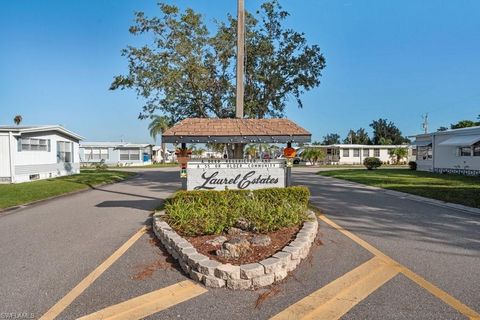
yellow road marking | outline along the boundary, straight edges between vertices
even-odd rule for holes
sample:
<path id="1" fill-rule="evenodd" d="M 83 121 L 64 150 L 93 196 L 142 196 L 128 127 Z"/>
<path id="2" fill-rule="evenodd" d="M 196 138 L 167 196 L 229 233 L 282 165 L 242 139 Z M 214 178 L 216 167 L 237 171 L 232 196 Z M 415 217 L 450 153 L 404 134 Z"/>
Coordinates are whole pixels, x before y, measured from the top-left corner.
<path id="1" fill-rule="evenodd" d="M 81 294 L 85 290 L 106 270 L 119 258 L 149 229 L 146 225 L 139 230 L 128 240 L 109 257 L 86 277 L 66 295 L 60 300 L 43 315 L 39 320 L 53 320 Z"/>
<path id="2" fill-rule="evenodd" d="M 399 272 L 398 268 L 388 264 L 383 260 L 377 257 L 375 257 L 360 266 L 340 277 L 296 303 L 292 305 L 275 316 L 271 319 L 277 320 L 294 319 L 338 319 L 357 304 L 392 278 Z"/>
<path id="3" fill-rule="evenodd" d="M 207 292 L 206 289 L 188 280 L 186 280 L 170 286 L 126 301 L 106 308 L 83 317 L 79 318 L 79 320 L 94 320 L 98 319 L 111 320 L 132 320 L 141 319 L 155 313 L 163 310 L 180 303 Z"/>
<path id="4" fill-rule="evenodd" d="M 397 267 L 401 273 L 436 297 L 441 300 L 467 317 L 471 319 L 480 319 L 480 314 L 464 304 L 457 299 L 450 295 L 422 277 L 394 260 L 383 253 L 368 243 L 352 233 L 348 231 L 328 218 L 324 215 L 319 215 L 320 219 L 348 237 L 376 256 L 382 259 L 388 264 Z"/>

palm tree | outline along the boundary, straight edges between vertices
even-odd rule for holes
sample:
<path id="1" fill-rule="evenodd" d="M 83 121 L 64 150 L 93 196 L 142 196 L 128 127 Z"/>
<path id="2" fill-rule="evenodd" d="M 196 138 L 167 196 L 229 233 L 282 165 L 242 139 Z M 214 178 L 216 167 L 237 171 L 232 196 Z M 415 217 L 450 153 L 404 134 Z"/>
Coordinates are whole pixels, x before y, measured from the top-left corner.
<path id="1" fill-rule="evenodd" d="M 156 144 L 156 139 L 159 134 L 162 135 L 169 128 L 171 123 L 167 116 L 163 116 L 155 115 L 151 117 L 152 121 L 149 125 L 148 128 L 151 136 L 154 140 Z M 162 148 L 162 163 L 165 163 L 166 146 L 165 142 L 161 144 Z"/>
<path id="2" fill-rule="evenodd" d="M 251 159 L 255 158 L 257 154 L 257 146 L 253 144 L 249 144 L 251 145 L 248 145 L 245 151 L 248 157 Z"/>
<path id="3" fill-rule="evenodd" d="M 21 115 L 17 115 L 13 118 L 15 119 L 13 120 L 16 125 L 18 125 L 22 122 L 23 118 Z"/>

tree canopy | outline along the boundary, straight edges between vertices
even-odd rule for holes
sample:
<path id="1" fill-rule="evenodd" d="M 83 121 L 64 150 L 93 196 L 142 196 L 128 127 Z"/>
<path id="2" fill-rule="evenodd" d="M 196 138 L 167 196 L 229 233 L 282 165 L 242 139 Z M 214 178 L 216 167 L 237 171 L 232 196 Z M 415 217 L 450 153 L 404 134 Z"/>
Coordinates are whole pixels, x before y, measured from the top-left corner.
<path id="1" fill-rule="evenodd" d="M 150 134 L 150 135 L 154 140 L 156 143 L 156 139 L 158 135 L 162 135 L 164 131 L 165 131 L 172 126 L 168 118 L 164 116 L 154 115 L 151 118 L 152 120 L 148 127 Z"/>
<path id="2" fill-rule="evenodd" d="M 335 133 L 330 133 L 323 137 L 323 139 L 322 144 L 325 145 L 339 144 L 340 142 L 340 135 Z"/>
<path id="3" fill-rule="evenodd" d="M 352 130 L 350 130 L 343 142 L 343 143 L 348 144 L 363 144 L 365 145 L 372 144 L 371 140 L 364 128 L 361 128 L 356 131 Z"/>
<path id="4" fill-rule="evenodd" d="M 380 118 L 371 122 L 370 126 L 373 130 L 373 144 L 380 145 L 395 144 L 399 145 L 400 144 L 408 143 L 410 141 L 406 137 L 402 136 L 402 132 L 398 129 L 394 123 L 385 119 Z"/>
<path id="5" fill-rule="evenodd" d="M 451 124 L 450 128 L 453 129 L 468 128 L 466 127 L 480 126 L 480 121 L 465 120 L 461 120 L 454 124 Z"/>
<path id="6" fill-rule="evenodd" d="M 324 160 L 326 156 L 326 152 L 324 149 L 320 148 L 305 148 L 305 150 L 300 155 L 303 160 L 308 161 L 313 165 L 317 164 L 317 162 Z"/>
<path id="7" fill-rule="evenodd" d="M 135 13 L 135 24 L 130 27 L 130 33 L 136 36 L 147 36 L 152 42 L 140 47 L 128 46 L 121 52 L 128 60 L 128 74 L 115 76 L 110 89 L 132 89 L 146 102 L 138 118 L 146 118 L 159 111 L 168 116 L 171 121 L 175 122 L 188 117 L 234 117 L 235 99 L 236 19 L 229 14 L 225 22 L 216 22 L 217 29 L 213 32 L 208 29 L 202 15 L 190 9 L 182 11 L 176 6 L 159 3 L 160 17 L 148 17 L 142 12 Z M 293 99 L 298 107 L 302 107 L 301 94 L 320 84 L 321 71 L 325 68 L 325 59 L 318 45 L 309 45 L 304 34 L 282 26 L 289 13 L 283 10 L 276 0 L 264 2 L 255 14 L 246 12 L 246 27 L 245 102 L 244 109 L 246 118 L 283 117 L 288 99 Z"/>

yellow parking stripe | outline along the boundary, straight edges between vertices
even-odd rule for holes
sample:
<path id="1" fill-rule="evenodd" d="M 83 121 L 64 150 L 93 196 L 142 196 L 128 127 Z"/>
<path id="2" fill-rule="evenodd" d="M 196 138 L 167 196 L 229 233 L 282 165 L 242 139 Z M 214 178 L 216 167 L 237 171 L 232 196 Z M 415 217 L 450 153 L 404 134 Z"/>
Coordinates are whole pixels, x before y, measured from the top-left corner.
<path id="1" fill-rule="evenodd" d="M 401 273 L 439 299 L 467 317 L 471 319 L 480 319 L 480 314 L 464 304 L 457 299 L 450 295 L 411 270 L 397 262 L 380 251 L 362 239 L 345 229 L 328 218 L 324 215 L 319 215 L 319 219 L 323 221 L 348 237 L 364 248 L 383 260 L 388 264 L 397 267 Z"/>
<path id="2" fill-rule="evenodd" d="M 163 310 L 180 303 L 207 292 L 207 290 L 199 285 L 195 284 L 192 281 L 186 280 L 170 286 L 132 299 L 106 308 L 86 316 L 79 318 L 79 320 L 94 320 L 98 319 L 111 320 L 132 320 L 141 319 L 155 313 Z"/>
<path id="3" fill-rule="evenodd" d="M 338 319 L 353 307 L 397 274 L 399 269 L 386 263 L 380 258 L 375 257 L 368 261 L 306 297 L 281 312 L 272 318 L 276 320 L 295 319 Z"/>
<path id="4" fill-rule="evenodd" d="M 50 320 L 54 319 L 67 307 L 83 292 L 106 270 L 119 258 L 149 229 L 146 225 L 139 230 L 107 259 L 95 269 L 76 286 L 66 295 L 60 300 L 39 319 L 41 320 Z"/>

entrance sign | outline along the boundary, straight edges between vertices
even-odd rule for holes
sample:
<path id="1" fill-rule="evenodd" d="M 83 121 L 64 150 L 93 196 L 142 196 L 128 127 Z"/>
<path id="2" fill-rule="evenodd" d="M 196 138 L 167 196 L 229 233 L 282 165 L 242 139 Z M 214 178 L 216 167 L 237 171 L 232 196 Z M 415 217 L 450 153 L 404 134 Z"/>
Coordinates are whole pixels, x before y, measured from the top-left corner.
<path id="1" fill-rule="evenodd" d="M 254 160 L 234 159 L 221 160 L 217 159 L 205 159 L 201 160 L 192 160 L 187 163 L 187 190 L 214 190 L 237 189 L 256 189 L 280 187 L 285 187 L 285 160 L 264 160 L 258 159 Z"/>

